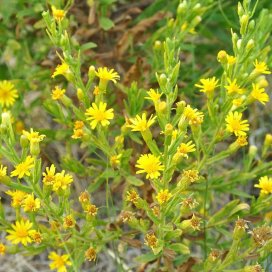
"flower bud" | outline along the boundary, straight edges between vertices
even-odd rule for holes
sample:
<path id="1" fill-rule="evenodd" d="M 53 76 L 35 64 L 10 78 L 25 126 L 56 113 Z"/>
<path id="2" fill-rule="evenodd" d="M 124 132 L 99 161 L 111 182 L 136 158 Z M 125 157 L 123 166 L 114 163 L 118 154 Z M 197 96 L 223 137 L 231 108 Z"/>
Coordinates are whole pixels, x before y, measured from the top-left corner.
<path id="1" fill-rule="evenodd" d="M 167 105 L 165 101 L 160 101 L 158 105 L 158 112 L 161 113 L 166 113 L 167 107 Z"/>
<path id="2" fill-rule="evenodd" d="M 2 115 L 2 123 L 3 127 L 9 127 L 11 124 L 11 116 L 9 112 L 3 112 Z"/>
<path id="3" fill-rule="evenodd" d="M 272 145 L 272 134 L 267 134 L 265 135 L 264 146 L 271 147 Z"/>
<path id="4" fill-rule="evenodd" d="M 237 12 L 240 18 L 241 17 L 243 16 L 245 12 L 243 8 L 241 3 L 239 1 L 238 4 L 238 10 Z"/>
<path id="5" fill-rule="evenodd" d="M 95 68 L 94 66 L 90 66 L 88 72 L 88 76 L 90 81 L 94 81 L 93 80 L 95 76 L 95 71 L 96 73 Z"/>
<path id="6" fill-rule="evenodd" d="M 242 15 L 242 17 L 240 19 L 241 29 L 240 27 L 240 32 L 243 36 L 246 32 L 247 26 L 248 25 L 249 17 L 248 15 Z"/>
<path id="7" fill-rule="evenodd" d="M 249 51 L 254 47 L 255 43 L 253 39 L 250 39 L 247 44 L 246 47 L 246 51 L 248 52 Z"/>
<path id="8" fill-rule="evenodd" d="M 25 135 L 21 135 L 20 140 L 20 144 L 22 148 L 27 148 L 29 146 L 29 142 L 26 136 Z"/>
<path id="9" fill-rule="evenodd" d="M 243 272 L 261 272 L 263 271 L 261 266 L 258 264 L 250 266 L 248 266 L 244 267 L 244 268 Z"/>
<path id="10" fill-rule="evenodd" d="M 247 221 L 246 221 L 243 219 L 238 219 L 235 224 L 235 226 L 233 234 L 233 239 L 235 240 L 239 240 L 243 237 L 246 232 L 247 227 L 248 229 Z"/>
<path id="11" fill-rule="evenodd" d="M 248 29 L 249 31 L 253 31 L 255 27 L 255 21 L 253 20 L 251 20 L 248 25 Z"/>
<path id="12" fill-rule="evenodd" d="M 242 42 L 242 39 L 238 39 L 237 43 L 236 44 L 238 50 L 240 50 Z"/>
<path id="13" fill-rule="evenodd" d="M 227 63 L 227 54 L 225 50 L 220 50 L 217 55 L 217 58 L 218 62 L 222 63 L 223 64 Z"/>
<path id="14" fill-rule="evenodd" d="M 182 1 L 184 2 L 180 3 L 177 9 L 178 16 L 179 15 L 183 14 L 186 10 L 187 8 L 187 1 Z"/>
<path id="15" fill-rule="evenodd" d="M 253 158 L 256 156 L 258 150 L 257 147 L 258 146 L 252 145 L 249 147 L 249 156 Z"/>
<path id="16" fill-rule="evenodd" d="M 162 44 L 161 41 L 157 40 L 156 40 L 153 47 L 155 51 L 156 50 L 160 50 L 162 48 Z"/>

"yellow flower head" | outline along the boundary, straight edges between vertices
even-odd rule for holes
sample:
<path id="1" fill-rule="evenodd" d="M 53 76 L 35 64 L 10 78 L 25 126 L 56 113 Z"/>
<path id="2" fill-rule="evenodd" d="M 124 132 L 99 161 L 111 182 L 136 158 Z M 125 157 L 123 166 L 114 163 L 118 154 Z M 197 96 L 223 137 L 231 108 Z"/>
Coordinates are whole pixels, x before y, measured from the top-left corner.
<path id="1" fill-rule="evenodd" d="M 152 100 L 155 104 L 156 103 L 159 101 L 162 94 L 158 92 L 157 92 L 153 89 L 151 89 L 147 92 L 148 96 L 149 97 L 144 97 L 148 100 Z"/>
<path id="2" fill-rule="evenodd" d="M 177 150 L 178 153 L 183 157 L 188 158 L 188 153 L 192 153 L 192 152 L 196 151 L 195 146 L 195 144 L 191 141 L 187 142 L 189 143 L 181 143 Z"/>
<path id="3" fill-rule="evenodd" d="M 48 186 L 53 185 L 55 178 L 55 173 L 56 169 L 54 165 L 53 164 L 49 167 L 51 168 L 47 167 L 46 168 L 46 172 L 43 172 L 43 181 L 44 185 Z"/>
<path id="4" fill-rule="evenodd" d="M 56 89 L 52 90 L 51 96 L 53 100 L 57 100 L 61 99 L 64 95 L 66 91 L 65 89 L 60 89 L 59 86 L 55 86 L 55 88 Z"/>
<path id="5" fill-rule="evenodd" d="M 5 177 L 7 174 L 7 167 L 6 167 L 2 165 L 0 165 L 0 178 L 3 177 Z"/>
<path id="6" fill-rule="evenodd" d="M 84 126 L 84 122 L 79 120 L 75 121 L 74 125 L 74 129 L 82 129 Z"/>
<path id="7" fill-rule="evenodd" d="M 158 178 L 161 174 L 160 173 L 164 168 L 163 164 L 162 166 L 159 157 L 156 157 L 152 154 L 143 154 L 145 155 L 141 155 L 137 162 L 136 167 L 140 169 L 142 169 L 136 172 L 137 174 L 142 173 L 147 173 L 146 178 L 154 179 Z"/>
<path id="8" fill-rule="evenodd" d="M 194 85 L 199 88 L 200 88 L 200 92 L 203 92 L 208 94 L 212 94 L 217 86 L 219 86 L 218 83 L 219 80 L 218 80 L 214 77 L 210 78 L 204 79 L 200 79 L 200 83 L 203 85 L 197 84 Z"/>
<path id="9" fill-rule="evenodd" d="M 258 84 L 254 84 L 253 82 L 252 86 L 253 88 L 250 94 L 252 98 L 256 99 L 257 100 L 261 103 L 264 104 L 269 101 L 269 97 L 267 93 L 266 93 L 264 88 L 260 88 Z"/>
<path id="10" fill-rule="evenodd" d="M 10 195 L 12 199 L 11 206 L 15 208 L 21 207 L 22 203 L 24 199 L 27 194 L 25 192 L 17 190 L 13 191 L 10 191 L 10 190 L 5 193 L 9 195 Z"/>
<path id="11" fill-rule="evenodd" d="M 120 165 L 120 160 L 122 156 L 122 154 L 117 154 L 119 155 L 114 155 L 110 157 L 110 165 L 113 167 L 118 167 L 116 166 Z"/>
<path id="12" fill-rule="evenodd" d="M 72 228 L 75 226 L 76 222 L 73 216 L 71 215 L 69 215 L 65 217 L 64 220 L 63 226 L 65 229 Z"/>
<path id="13" fill-rule="evenodd" d="M 238 136 L 236 142 L 240 147 L 242 147 L 248 145 L 247 136 Z"/>
<path id="14" fill-rule="evenodd" d="M 30 234 L 32 241 L 38 244 L 40 244 L 42 241 L 42 236 L 40 232 L 39 231 L 33 230 Z"/>
<path id="15" fill-rule="evenodd" d="M 232 102 L 233 106 L 237 107 L 241 106 L 243 102 L 243 98 L 236 98 L 235 100 L 234 98 Z"/>
<path id="16" fill-rule="evenodd" d="M 30 130 L 30 132 L 23 130 L 22 134 L 23 132 L 23 134 L 30 142 L 35 143 L 41 142 L 46 136 L 44 135 L 39 135 L 39 132 L 35 132 L 32 127 Z"/>
<path id="17" fill-rule="evenodd" d="M 271 73 L 268 68 L 266 63 L 264 62 L 258 62 L 257 58 L 254 63 L 255 68 L 253 72 L 255 72 L 257 74 L 271 74 Z"/>
<path id="18" fill-rule="evenodd" d="M 80 139 L 84 136 L 84 132 L 83 129 L 74 129 L 73 131 L 73 135 L 71 137 L 74 139 Z"/>
<path id="19" fill-rule="evenodd" d="M 27 194 L 24 199 L 22 203 L 22 207 L 23 207 L 25 212 L 37 212 L 35 211 L 39 210 L 40 206 L 41 206 L 41 202 L 39 198 L 35 198 L 33 194 Z"/>
<path id="20" fill-rule="evenodd" d="M 3 80 L 5 81 L 0 81 L 0 105 L 3 107 L 8 107 L 12 106 L 15 102 L 16 98 L 18 98 L 18 93 L 13 84 L 9 81 Z"/>
<path id="21" fill-rule="evenodd" d="M 149 119 L 150 120 L 147 120 L 146 115 L 146 113 L 143 113 L 141 118 L 138 114 L 135 118 L 131 118 L 130 121 L 132 124 L 126 126 L 132 128 L 132 131 L 136 131 L 145 132 L 150 126 L 154 124 L 156 117 L 157 116 L 153 117 L 152 118 L 152 114 Z"/>
<path id="22" fill-rule="evenodd" d="M 85 259 L 89 261 L 95 261 L 96 259 L 96 250 L 92 247 L 88 248 L 85 252 Z"/>
<path id="23" fill-rule="evenodd" d="M 244 93 L 244 90 L 238 86 L 240 85 L 237 84 L 237 80 L 235 78 L 232 82 L 230 79 L 228 79 L 229 85 L 226 85 L 225 87 L 227 90 L 228 94 L 232 94 L 235 93 L 240 94 Z"/>
<path id="24" fill-rule="evenodd" d="M 88 215 L 92 217 L 96 216 L 97 215 L 98 207 L 97 209 L 96 205 L 92 204 L 88 204 L 84 209 L 84 212 Z"/>
<path id="25" fill-rule="evenodd" d="M 152 234 L 146 234 L 145 239 L 145 244 L 148 246 L 152 249 L 154 249 L 158 244 L 158 240 L 154 233 L 150 233 Z"/>
<path id="26" fill-rule="evenodd" d="M 6 247 L 3 243 L 0 243 L 0 255 L 5 255 Z"/>
<path id="27" fill-rule="evenodd" d="M 234 112 L 229 112 L 229 113 L 225 119 L 227 124 L 226 128 L 229 132 L 233 133 L 237 136 L 245 136 L 247 131 L 249 130 L 249 125 L 247 120 L 240 120 L 242 119 L 242 115 L 243 114 L 236 111 Z"/>
<path id="28" fill-rule="evenodd" d="M 255 184 L 254 187 L 262 189 L 261 190 L 261 195 L 265 195 L 272 194 L 272 178 L 268 178 L 268 176 L 264 176 L 259 179 L 259 184 Z"/>
<path id="29" fill-rule="evenodd" d="M 71 266 L 72 263 L 71 262 L 69 259 L 69 254 L 59 255 L 55 252 L 50 252 L 48 258 L 53 261 L 50 264 L 50 269 L 53 270 L 57 270 L 57 272 L 67 272 L 67 270 L 66 266 Z"/>
<path id="30" fill-rule="evenodd" d="M 183 115 L 184 115 L 187 120 L 188 120 L 190 125 L 200 125 L 203 121 L 204 116 L 202 112 L 198 111 L 197 109 L 193 109 L 190 105 L 187 105 L 184 109 Z"/>
<path id="31" fill-rule="evenodd" d="M 63 62 L 63 63 L 57 66 L 52 76 L 52 78 L 54 78 L 58 75 L 61 75 L 66 76 L 71 73 L 71 72 L 67 63 Z"/>
<path id="32" fill-rule="evenodd" d="M 161 191 L 157 194 L 156 198 L 160 205 L 162 205 L 164 203 L 169 201 L 169 200 L 172 196 L 172 194 L 168 191 L 170 190 L 167 189 L 163 190 L 159 190 Z"/>
<path id="33" fill-rule="evenodd" d="M 100 80 L 109 81 L 113 81 L 111 82 L 117 83 L 117 79 L 118 81 L 120 78 L 120 77 L 117 72 L 114 71 L 114 69 L 110 69 L 110 71 L 108 68 L 104 67 L 102 68 L 98 68 L 98 71 L 95 72 L 96 76 L 100 78 Z"/>
<path id="34" fill-rule="evenodd" d="M 50 7 L 52 8 L 52 12 L 53 16 L 56 21 L 61 21 L 65 16 L 66 12 L 64 10 L 60 9 L 58 9 L 54 6 Z"/>
<path id="35" fill-rule="evenodd" d="M 54 178 L 52 184 L 53 182 L 52 190 L 56 192 L 57 192 L 61 190 L 65 191 L 70 185 L 73 181 L 73 177 L 69 174 L 65 174 L 65 173 L 64 169 L 61 173 L 57 173 Z"/>
<path id="36" fill-rule="evenodd" d="M 87 117 L 87 120 L 90 121 L 91 128 L 94 129 L 95 129 L 98 124 L 100 124 L 103 126 L 107 126 L 110 124 L 109 120 L 113 119 L 114 115 L 113 110 L 112 108 L 107 110 L 106 111 L 107 104 L 103 102 L 100 102 L 98 107 L 96 103 L 92 103 L 92 108 L 91 106 L 88 110 L 87 108 L 85 115 L 91 117 Z"/>
<path id="37" fill-rule="evenodd" d="M 127 195 L 126 200 L 135 204 L 138 202 L 139 198 L 140 198 L 138 193 L 133 189 L 133 190 L 127 192 Z"/>
<path id="38" fill-rule="evenodd" d="M 25 160 L 26 161 L 24 161 L 16 166 L 14 171 L 11 172 L 11 177 L 16 176 L 18 176 L 18 178 L 23 178 L 25 176 L 30 176 L 30 168 L 31 170 L 34 166 L 34 158 L 30 156 L 27 156 Z"/>
<path id="39" fill-rule="evenodd" d="M 10 234 L 6 237 L 12 244 L 17 244 L 22 243 L 25 247 L 27 244 L 32 242 L 31 236 L 31 232 L 32 234 L 33 230 L 31 230 L 33 224 L 28 220 L 25 221 L 23 220 L 19 221 L 16 221 L 15 224 L 11 224 L 12 230 L 8 230 L 6 231 Z"/>

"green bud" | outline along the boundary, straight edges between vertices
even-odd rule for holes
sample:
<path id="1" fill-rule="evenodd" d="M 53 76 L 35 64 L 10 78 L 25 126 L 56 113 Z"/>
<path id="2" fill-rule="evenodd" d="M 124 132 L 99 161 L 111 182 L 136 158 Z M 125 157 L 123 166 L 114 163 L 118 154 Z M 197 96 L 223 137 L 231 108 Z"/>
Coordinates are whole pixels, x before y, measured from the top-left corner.
<path id="1" fill-rule="evenodd" d="M 94 79 L 95 75 L 95 67 L 94 66 L 90 66 L 88 72 L 89 81 L 90 79 L 92 81 Z"/>
<path id="2" fill-rule="evenodd" d="M 30 142 L 30 154 L 33 156 L 37 156 L 41 153 L 40 152 L 39 142 L 33 141 L 34 142 Z"/>
<path id="3" fill-rule="evenodd" d="M 245 12 L 243 7 L 241 3 L 239 1 L 238 6 L 238 10 L 237 10 L 239 17 L 242 17 L 243 16 Z"/>
<path id="4" fill-rule="evenodd" d="M 253 158 L 256 156 L 258 150 L 256 146 L 255 145 L 251 145 L 249 148 L 249 155 L 252 159 Z"/>
<path id="5" fill-rule="evenodd" d="M 29 146 L 29 142 L 26 136 L 25 135 L 21 135 L 20 140 L 20 144 L 22 148 L 27 148 Z"/>
<path id="6" fill-rule="evenodd" d="M 248 25 L 248 29 L 249 31 L 253 31 L 255 27 L 255 20 L 251 20 Z"/>
<path id="7" fill-rule="evenodd" d="M 1 118 L 2 116 L 2 126 L 7 128 L 8 127 L 11 125 L 11 116 L 9 112 L 3 112 Z"/>
<path id="8" fill-rule="evenodd" d="M 240 32 L 243 36 L 246 32 L 247 26 L 248 25 L 249 17 L 248 15 L 243 15 L 240 19 L 240 23 L 241 27 L 240 30 Z"/>
<path id="9" fill-rule="evenodd" d="M 242 39 L 238 39 L 237 43 L 236 44 L 238 50 L 240 50 L 242 42 Z"/>
<path id="10" fill-rule="evenodd" d="M 156 50 L 160 50 L 162 48 L 162 44 L 161 41 L 157 40 L 156 40 L 153 47 L 155 51 Z"/>
<path id="11" fill-rule="evenodd" d="M 180 15 L 184 13 L 186 11 L 187 7 L 187 1 L 182 1 L 184 2 L 180 3 L 177 9 L 177 14 Z"/>
<path id="12" fill-rule="evenodd" d="M 253 48 L 255 43 L 253 39 L 250 39 L 247 44 L 246 47 L 246 51 L 248 52 Z"/>

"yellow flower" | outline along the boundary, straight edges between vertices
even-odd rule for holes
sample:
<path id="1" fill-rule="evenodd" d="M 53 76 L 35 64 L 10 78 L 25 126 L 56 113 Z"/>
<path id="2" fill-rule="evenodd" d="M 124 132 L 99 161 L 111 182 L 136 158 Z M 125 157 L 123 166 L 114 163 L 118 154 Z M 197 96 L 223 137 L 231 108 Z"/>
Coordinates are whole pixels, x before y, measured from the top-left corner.
<path id="1" fill-rule="evenodd" d="M 40 207 L 41 206 L 41 202 L 39 198 L 34 198 L 34 195 L 32 194 L 27 194 L 22 202 L 22 207 L 23 207 L 25 212 L 33 212 L 37 211 Z"/>
<path id="2" fill-rule="evenodd" d="M 188 120 L 190 125 L 198 125 L 202 123 L 203 121 L 203 117 L 204 117 L 203 113 L 197 110 L 198 109 L 194 109 L 189 105 L 187 105 L 184 109 L 183 115 L 184 115 L 187 120 Z"/>
<path id="3" fill-rule="evenodd" d="M 54 90 L 52 90 L 52 92 L 51 96 L 53 100 L 58 100 L 62 98 L 66 91 L 65 89 L 61 89 L 57 86 L 56 85 Z"/>
<path id="4" fill-rule="evenodd" d="M 159 101 L 162 94 L 158 92 L 157 92 L 153 89 L 149 89 L 151 90 L 146 93 L 150 96 L 144 98 L 148 99 L 146 100 L 151 100 L 155 103 L 157 103 Z"/>
<path id="5" fill-rule="evenodd" d="M 33 224 L 28 220 L 25 221 L 23 220 L 19 221 L 16 221 L 15 224 L 11 224 L 12 230 L 8 230 L 6 231 L 10 234 L 6 237 L 12 244 L 17 244 L 21 243 L 25 246 L 29 243 L 33 242 L 32 241 L 31 236 L 31 232 L 32 234 L 33 230 L 31 230 Z"/>
<path id="6" fill-rule="evenodd" d="M 151 248 L 152 249 L 153 249 L 157 246 L 158 242 L 158 240 L 154 233 L 150 233 L 152 234 L 146 234 L 145 239 L 145 244 Z"/>
<path id="7" fill-rule="evenodd" d="M 146 178 L 154 179 L 158 178 L 161 174 L 160 173 L 164 168 L 163 164 L 162 166 L 159 157 L 156 157 L 152 154 L 143 154 L 145 155 L 141 155 L 137 162 L 136 167 L 141 169 L 136 172 L 136 174 L 143 173 L 147 173 Z"/>
<path id="8" fill-rule="evenodd" d="M 54 165 L 53 164 L 49 167 L 51 168 L 47 167 L 46 168 L 46 172 L 43 172 L 43 181 L 44 185 L 48 186 L 53 185 L 55 178 L 55 173 L 56 169 Z"/>
<path id="9" fill-rule="evenodd" d="M 18 93 L 13 84 L 9 81 L 3 80 L 5 81 L 0 81 L 0 105 L 3 107 L 8 107 L 12 106 L 15 102 L 16 98 L 18 97 Z"/>
<path id="10" fill-rule="evenodd" d="M 181 155 L 183 157 L 188 158 L 188 153 L 192 153 L 192 152 L 196 151 L 195 146 L 192 141 L 187 142 L 189 143 L 181 143 L 177 150 L 180 156 Z"/>
<path id="11" fill-rule="evenodd" d="M 6 247 L 3 243 L 0 243 L 0 255 L 5 255 Z"/>
<path id="12" fill-rule="evenodd" d="M 251 96 L 252 97 L 257 100 L 261 103 L 264 104 L 269 101 L 269 97 L 267 93 L 266 93 L 264 88 L 260 88 L 258 84 L 254 84 L 254 82 L 252 85 L 253 89 L 250 94 Z"/>
<path id="13" fill-rule="evenodd" d="M 31 142 L 36 143 L 40 142 L 47 136 L 43 135 L 39 135 L 39 132 L 35 132 L 32 127 L 30 130 L 30 132 L 23 130 L 23 132 L 22 132 L 25 137 Z"/>
<path id="14" fill-rule="evenodd" d="M 65 16 L 66 12 L 64 10 L 60 9 L 58 9 L 54 6 L 50 7 L 52 8 L 52 12 L 53 16 L 56 21 L 61 21 Z"/>
<path id="15" fill-rule="evenodd" d="M 214 77 L 210 78 L 204 79 L 200 79 L 200 83 L 203 85 L 197 84 L 194 85 L 199 88 L 200 88 L 200 92 L 203 92 L 208 94 L 212 94 L 217 86 L 219 86 L 218 83 L 219 80 L 218 80 Z"/>
<path id="16" fill-rule="evenodd" d="M 241 106 L 243 102 L 243 98 L 236 98 L 238 99 L 233 99 L 232 104 L 233 102 L 233 105 L 237 107 Z"/>
<path id="17" fill-rule="evenodd" d="M 61 173 L 57 173 L 52 183 L 53 183 L 53 185 L 52 190 L 56 192 L 60 190 L 64 190 L 63 191 L 67 189 L 69 185 L 73 182 L 73 177 L 69 174 L 65 174 L 65 173 L 64 169 Z"/>
<path id="18" fill-rule="evenodd" d="M 272 178 L 268 178 L 268 176 L 264 176 L 259 179 L 259 184 L 255 184 L 254 187 L 262 189 L 261 190 L 261 195 L 263 195 L 272 194 Z"/>
<path id="19" fill-rule="evenodd" d="M 80 139 L 84 136 L 84 132 L 83 129 L 74 129 L 73 131 L 73 135 L 71 137 L 74 139 Z"/>
<path id="20" fill-rule="evenodd" d="M 233 56 L 229 55 L 227 55 L 227 62 L 230 66 L 231 65 L 235 64 L 236 60 L 237 59 Z"/>
<path id="21" fill-rule="evenodd" d="M 228 79 L 229 85 L 226 85 L 225 87 L 227 90 L 228 94 L 237 93 L 237 94 L 241 94 L 245 91 L 242 88 L 241 89 L 237 83 L 237 81 L 235 78 L 232 82 L 230 79 Z"/>
<path id="22" fill-rule="evenodd" d="M 57 270 L 57 272 L 67 272 L 66 266 L 71 266 L 72 263 L 71 262 L 69 259 L 69 254 L 59 255 L 55 252 L 50 252 L 48 258 L 53 261 L 50 264 L 50 269 L 53 270 Z"/>
<path id="23" fill-rule="evenodd" d="M 227 124 L 226 128 L 229 132 L 233 133 L 237 136 L 245 136 L 247 131 L 249 130 L 249 125 L 247 120 L 241 120 L 242 118 L 242 113 L 235 111 L 234 113 L 232 112 L 229 113 L 225 119 Z"/>
<path id="24" fill-rule="evenodd" d="M 97 209 L 96 205 L 92 204 L 88 204 L 84 209 L 84 212 L 88 215 L 92 217 L 96 216 L 97 215 L 98 207 Z"/>
<path id="25" fill-rule="evenodd" d="M 132 128 L 132 131 L 136 131 L 145 132 L 150 126 L 154 124 L 156 117 L 156 116 L 152 118 L 152 114 L 149 119 L 148 121 L 146 118 L 146 113 L 143 113 L 141 118 L 138 114 L 135 118 L 131 118 L 130 121 L 132 124 L 126 126 Z"/>
<path id="26" fill-rule="evenodd" d="M 109 120 L 113 119 L 114 115 L 113 110 L 112 108 L 107 110 L 106 111 L 107 104 L 103 102 L 100 102 L 98 107 L 95 103 L 92 103 L 92 107 L 86 110 L 85 116 L 91 116 L 87 118 L 88 121 L 92 121 L 90 123 L 92 129 L 96 129 L 95 128 L 99 122 L 102 126 L 107 126 L 110 124 Z"/>
<path id="27" fill-rule="evenodd" d="M 162 204 L 169 201 L 169 200 L 172 196 L 172 194 L 168 191 L 170 190 L 167 189 L 163 190 L 159 190 L 161 191 L 157 194 L 156 198 L 160 205 L 161 204 Z"/>
<path id="28" fill-rule="evenodd" d="M 110 163 L 112 167 L 118 167 L 116 166 L 120 165 L 120 160 L 122 156 L 122 154 L 117 154 L 119 155 L 114 155 L 110 157 Z"/>
<path id="29" fill-rule="evenodd" d="M 40 232 L 39 231 L 33 230 L 30 234 L 32 241 L 38 244 L 40 244 L 42 241 L 42 236 Z"/>
<path id="30" fill-rule="evenodd" d="M 99 71 L 95 72 L 96 76 L 100 78 L 101 80 L 108 81 L 114 81 L 112 82 L 117 83 L 117 80 L 121 79 L 120 78 L 120 77 L 117 72 L 114 71 L 114 69 L 110 69 L 110 70 L 105 67 L 101 68 L 98 68 L 98 70 Z"/>
<path id="31" fill-rule="evenodd" d="M 7 167 L 6 167 L 2 165 L 0 165 L 0 177 L 5 177 L 7 174 Z"/>
<path id="32" fill-rule="evenodd" d="M 73 216 L 71 215 L 69 215 L 65 217 L 64 220 L 63 226 L 65 229 L 72 228 L 75 226 L 76 222 Z"/>
<path id="33" fill-rule="evenodd" d="M 266 63 L 264 62 L 258 62 L 257 58 L 254 63 L 255 68 L 253 72 L 255 72 L 257 74 L 269 74 L 271 73 L 268 68 Z"/>
<path id="34" fill-rule="evenodd" d="M 139 198 L 140 198 L 138 193 L 134 190 L 130 190 L 132 191 L 128 191 L 127 194 L 126 201 L 132 202 L 132 203 L 136 204 L 138 202 Z"/>
<path id="35" fill-rule="evenodd" d="M 5 193 L 9 195 L 10 195 L 12 199 L 11 206 L 15 208 L 21 207 L 22 203 L 24 199 L 27 194 L 25 192 L 17 190 L 15 191 L 10 191 L 10 190 Z"/>
<path id="36" fill-rule="evenodd" d="M 84 122 L 79 120 L 75 121 L 74 125 L 74 129 L 82 129 L 84 126 Z"/>
<path id="37" fill-rule="evenodd" d="M 238 136 L 237 141 L 236 139 L 236 143 L 238 144 L 238 146 L 242 147 L 248 145 L 247 136 Z"/>
<path id="38" fill-rule="evenodd" d="M 89 261 L 95 261 L 96 259 L 96 250 L 92 247 L 88 248 L 85 252 L 85 259 Z"/>
<path id="39" fill-rule="evenodd" d="M 16 176 L 18 176 L 18 178 L 23 178 L 25 176 L 30 176 L 30 168 L 31 170 L 34 166 L 34 158 L 30 157 L 32 156 L 27 156 L 27 158 L 21 163 L 16 166 L 14 171 L 11 172 L 11 177 Z"/>
<path id="40" fill-rule="evenodd" d="M 61 75 L 66 76 L 71 73 L 71 72 L 67 63 L 63 62 L 63 63 L 57 66 L 52 76 L 52 78 L 54 78 L 58 75 Z"/>

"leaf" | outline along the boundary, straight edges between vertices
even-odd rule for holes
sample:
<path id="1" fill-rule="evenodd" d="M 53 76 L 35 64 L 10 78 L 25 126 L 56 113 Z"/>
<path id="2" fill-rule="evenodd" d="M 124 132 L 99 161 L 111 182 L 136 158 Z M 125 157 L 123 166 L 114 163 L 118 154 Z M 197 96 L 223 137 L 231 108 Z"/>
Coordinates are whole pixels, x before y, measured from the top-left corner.
<path id="1" fill-rule="evenodd" d="M 99 20 L 99 24 L 102 29 L 106 31 L 107 31 L 113 27 L 114 26 L 114 22 L 108 18 L 106 17 L 100 17 Z"/>
<path id="2" fill-rule="evenodd" d="M 159 257 L 157 256 L 152 253 L 147 253 L 135 258 L 134 260 L 140 263 L 148 263 L 153 261 L 157 259 Z"/>
<path id="3" fill-rule="evenodd" d="M 128 175 L 127 180 L 130 184 L 138 187 L 144 185 L 144 182 L 141 180 L 133 176 L 129 176 Z"/>
<path id="4" fill-rule="evenodd" d="M 173 250 L 177 253 L 184 254 L 184 255 L 188 255 L 190 254 L 190 250 L 189 247 L 183 244 L 179 243 L 173 243 L 175 244 L 171 244 L 171 245 L 167 247 Z"/>
<path id="5" fill-rule="evenodd" d="M 89 49 L 96 48 L 97 46 L 97 44 L 92 42 L 89 42 L 84 44 L 80 47 L 80 51 L 82 52 L 85 51 Z"/>

